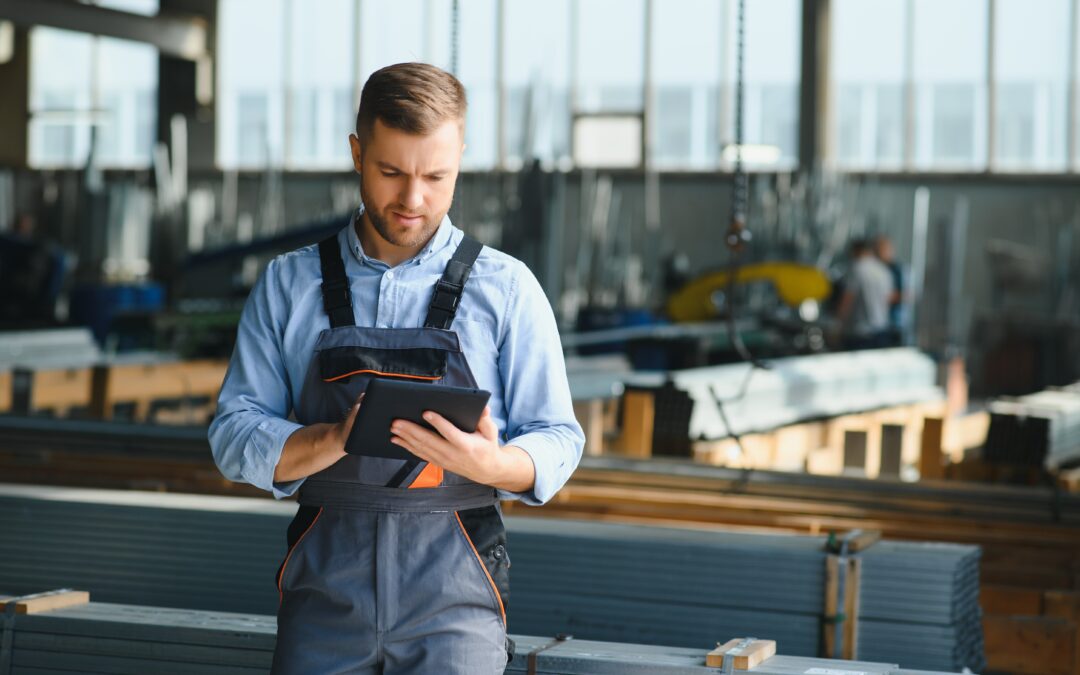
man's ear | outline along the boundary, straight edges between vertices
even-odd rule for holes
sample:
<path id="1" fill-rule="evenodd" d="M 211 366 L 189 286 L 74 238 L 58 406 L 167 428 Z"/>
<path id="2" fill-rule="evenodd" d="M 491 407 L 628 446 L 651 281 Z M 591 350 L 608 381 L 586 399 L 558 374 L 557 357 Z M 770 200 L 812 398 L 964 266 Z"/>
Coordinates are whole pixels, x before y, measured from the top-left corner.
<path id="1" fill-rule="evenodd" d="M 356 134 L 354 133 L 349 135 L 349 140 L 352 158 L 355 172 L 359 174 L 362 172 L 362 159 L 363 151 L 360 140 Z"/>

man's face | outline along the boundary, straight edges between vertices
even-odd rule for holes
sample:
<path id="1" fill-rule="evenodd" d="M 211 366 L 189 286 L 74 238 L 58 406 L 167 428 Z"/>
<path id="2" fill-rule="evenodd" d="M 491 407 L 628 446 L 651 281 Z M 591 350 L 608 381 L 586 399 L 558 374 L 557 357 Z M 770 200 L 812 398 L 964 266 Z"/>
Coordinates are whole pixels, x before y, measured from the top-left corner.
<path id="1" fill-rule="evenodd" d="M 376 120 L 371 137 L 362 143 L 355 135 L 350 137 L 355 168 L 361 177 L 361 195 L 368 218 L 379 236 L 392 245 L 409 248 L 420 246 L 431 237 L 450 208 L 464 147 L 460 122 L 449 120 L 428 135 L 418 135 L 391 128 Z"/>

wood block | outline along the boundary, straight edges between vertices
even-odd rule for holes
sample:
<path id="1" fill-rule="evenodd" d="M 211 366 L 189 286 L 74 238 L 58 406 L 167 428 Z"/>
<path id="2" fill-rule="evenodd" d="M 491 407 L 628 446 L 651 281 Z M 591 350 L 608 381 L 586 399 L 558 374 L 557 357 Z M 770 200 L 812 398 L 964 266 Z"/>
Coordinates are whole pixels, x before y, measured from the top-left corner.
<path id="1" fill-rule="evenodd" d="M 755 667 L 776 654 L 776 642 L 772 640 L 764 640 L 745 638 L 737 638 L 731 640 L 708 653 L 706 657 L 706 666 L 711 667 L 723 667 L 726 655 L 734 658 L 734 668 L 738 670 L 746 670 Z"/>
<path id="2" fill-rule="evenodd" d="M 1077 623 L 1064 619 L 1045 617 L 1010 617 L 987 615 L 983 619 L 987 665 L 987 671 L 999 671 L 1025 675 L 1072 675 L 1077 658 Z"/>
<path id="3" fill-rule="evenodd" d="M 622 429 L 616 449 L 619 454 L 640 458 L 649 458 L 652 454 L 652 444 L 655 416 L 654 394 L 650 391 L 628 389 L 623 396 L 624 403 Z"/>
<path id="4" fill-rule="evenodd" d="M 921 441 L 920 466 L 920 480 L 938 480 L 944 477 L 942 454 L 942 447 L 944 423 L 942 418 L 926 417 L 924 421 Z"/>
<path id="5" fill-rule="evenodd" d="M 5 611 L 10 602 L 16 602 L 16 614 L 33 614 L 89 603 L 89 593 L 84 591 L 77 591 L 70 589 L 60 589 L 31 595 L 15 597 L 0 597 L 0 611 Z"/>
<path id="6" fill-rule="evenodd" d="M 576 401 L 573 404 L 575 415 L 584 432 L 586 441 L 584 451 L 587 455 L 599 455 L 603 453 L 605 431 L 603 401 L 597 398 L 596 400 Z"/>
<path id="7" fill-rule="evenodd" d="M 848 475 L 866 475 L 867 445 L 868 440 L 866 431 L 856 430 L 846 430 L 844 434 L 843 455 L 843 474 Z"/>
<path id="8" fill-rule="evenodd" d="M 883 424 L 881 428 L 880 465 L 877 478 L 899 479 L 901 466 L 904 426 L 896 424 Z"/>
<path id="9" fill-rule="evenodd" d="M 1044 613 L 1048 616 L 1060 618 L 1070 619 L 1080 624 L 1080 592 L 1074 591 L 1046 591 L 1044 599 Z"/>

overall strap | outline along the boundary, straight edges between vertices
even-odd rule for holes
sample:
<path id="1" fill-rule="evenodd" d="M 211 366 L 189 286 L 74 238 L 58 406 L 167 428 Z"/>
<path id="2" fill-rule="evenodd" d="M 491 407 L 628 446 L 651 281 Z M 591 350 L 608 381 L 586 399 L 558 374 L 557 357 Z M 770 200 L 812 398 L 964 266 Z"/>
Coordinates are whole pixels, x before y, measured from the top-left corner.
<path id="1" fill-rule="evenodd" d="M 322 277 L 321 285 L 324 308 L 329 318 L 331 328 L 355 325 L 350 288 L 339 246 L 337 233 L 318 243 Z"/>
<path id="2" fill-rule="evenodd" d="M 434 328 L 449 329 L 453 321 L 471 269 L 483 247 L 481 243 L 470 237 L 465 236 L 448 264 L 441 278 L 435 285 L 424 326 Z"/>

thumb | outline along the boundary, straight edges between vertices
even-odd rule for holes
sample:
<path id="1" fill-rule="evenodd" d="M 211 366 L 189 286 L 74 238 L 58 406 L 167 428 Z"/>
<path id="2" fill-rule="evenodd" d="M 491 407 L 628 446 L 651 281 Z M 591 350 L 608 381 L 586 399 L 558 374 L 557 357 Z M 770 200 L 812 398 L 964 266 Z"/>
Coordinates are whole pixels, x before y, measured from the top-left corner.
<path id="1" fill-rule="evenodd" d="M 483 435 L 486 439 L 493 440 L 498 438 L 498 428 L 491 414 L 490 407 L 486 406 L 478 423 L 477 427 L 477 431 Z"/>

